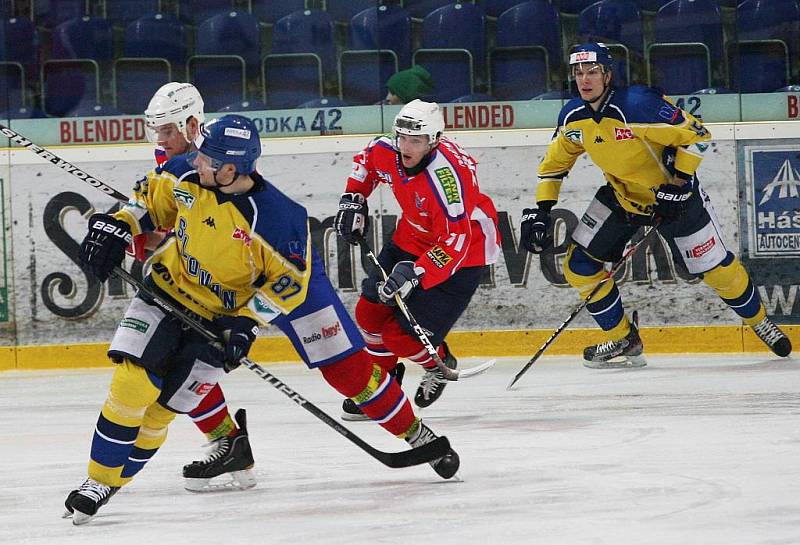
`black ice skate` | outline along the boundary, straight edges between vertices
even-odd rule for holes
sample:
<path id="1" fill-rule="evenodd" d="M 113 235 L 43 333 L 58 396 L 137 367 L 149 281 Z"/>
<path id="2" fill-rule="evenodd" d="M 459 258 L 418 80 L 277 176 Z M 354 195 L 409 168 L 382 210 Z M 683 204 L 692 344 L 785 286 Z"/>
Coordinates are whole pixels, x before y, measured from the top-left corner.
<path id="1" fill-rule="evenodd" d="M 638 312 L 634 311 L 631 316 L 630 331 L 626 337 L 616 340 L 608 341 L 585 348 L 583 365 L 588 368 L 599 369 L 622 368 L 636 368 L 646 366 L 646 359 L 642 356 L 643 346 L 639 333 L 638 322 Z"/>
<path id="2" fill-rule="evenodd" d="M 777 355 L 781 357 L 785 357 L 789 356 L 792 350 L 791 342 L 781 329 L 768 318 L 766 317 L 757 324 L 752 327 L 757 336 Z"/>
<path id="3" fill-rule="evenodd" d="M 256 485 L 256 479 L 250 470 L 254 464 L 254 460 L 248 438 L 246 422 L 246 413 L 244 409 L 239 409 L 234 417 L 239 428 L 235 435 L 222 437 L 211 443 L 212 448 L 204 460 L 195 461 L 183 467 L 184 485 L 185 489 L 194 492 L 208 492 L 227 489 L 235 489 L 242 490 L 250 488 Z M 212 481 L 216 478 L 224 475 L 226 479 Z"/>
<path id="4" fill-rule="evenodd" d="M 366 421 L 371 419 L 368 416 L 364 414 L 354 401 L 347 397 L 343 402 L 342 407 L 343 413 L 341 419 L 347 421 Z M 397 365 L 388 373 L 394 376 L 399 386 L 402 385 L 402 381 L 405 373 L 405 366 L 402 362 L 398 362 Z"/>
<path id="5" fill-rule="evenodd" d="M 459 469 L 460 461 L 458 454 L 451 448 L 446 455 L 429 463 L 440 477 L 445 479 L 449 479 L 453 477 Z M 418 447 L 429 443 L 437 439 L 437 435 L 424 424 L 420 421 L 418 429 L 411 437 L 407 437 L 406 440 L 412 447 Z"/>
<path id="6" fill-rule="evenodd" d="M 421 408 L 427 407 L 434 403 L 441 395 L 448 381 L 444 376 L 443 372 L 435 366 L 433 369 L 426 369 L 414 399 L 417 406 Z M 446 342 L 443 342 L 445 356 L 442 360 L 449 369 L 456 369 L 457 365 L 457 360 L 450 352 Z"/>
<path id="7" fill-rule="evenodd" d="M 90 521 L 97 512 L 101 506 L 105 505 L 109 500 L 119 489 L 119 487 L 110 487 L 102 484 L 88 477 L 79 488 L 70 492 L 65 502 L 65 507 L 67 511 L 64 516 L 65 518 L 71 516 L 74 525 L 81 525 Z"/>

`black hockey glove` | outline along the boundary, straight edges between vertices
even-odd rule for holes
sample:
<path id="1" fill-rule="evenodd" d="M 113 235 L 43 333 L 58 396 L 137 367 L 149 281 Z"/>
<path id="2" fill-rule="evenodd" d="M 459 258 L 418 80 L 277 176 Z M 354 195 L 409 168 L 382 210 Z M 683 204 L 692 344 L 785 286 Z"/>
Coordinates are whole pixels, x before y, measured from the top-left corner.
<path id="1" fill-rule="evenodd" d="M 673 221 L 679 218 L 685 211 L 688 205 L 688 201 L 692 195 L 692 185 L 688 182 L 681 186 L 669 183 L 663 184 L 656 189 L 654 212 L 655 216 L 662 218 L 662 221 Z"/>
<path id="2" fill-rule="evenodd" d="M 80 260 L 83 268 L 102 282 L 106 281 L 115 267 L 121 265 L 125 255 L 126 249 L 131 242 L 132 237 L 129 225 L 125 222 L 107 214 L 95 214 L 90 217 L 88 228 L 88 232 L 80 246 Z"/>
<path id="3" fill-rule="evenodd" d="M 420 278 L 425 272 L 423 268 L 415 266 L 415 263 L 411 261 L 400 261 L 395 266 L 385 282 L 378 282 L 377 287 L 378 295 L 382 302 L 390 305 L 395 303 L 395 296 L 398 295 L 404 300 L 412 290 L 420 284 Z"/>
<path id="4" fill-rule="evenodd" d="M 527 208 L 523 210 L 521 226 L 521 241 L 526 250 L 535 254 L 540 254 L 552 246 L 553 240 L 549 233 L 551 224 L 550 211 L 553 204 L 551 201 L 539 203 L 539 208 L 533 209 Z"/>
<path id="5" fill-rule="evenodd" d="M 357 245 L 359 238 L 365 237 L 368 231 L 368 207 L 366 199 L 361 193 L 343 193 L 340 199 L 339 205 L 339 209 L 334 222 L 334 227 L 337 233 L 347 242 L 352 245 Z"/>
<path id="6" fill-rule="evenodd" d="M 258 335 L 259 331 L 258 325 L 256 321 L 250 318 L 243 316 L 232 317 L 226 316 L 218 319 L 214 321 L 223 332 L 223 336 L 226 341 L 224 352 L 225 356 L 225 371 L 229 372 L 240 366 L 241 359 L 247 356 L 252 345 Z"/>

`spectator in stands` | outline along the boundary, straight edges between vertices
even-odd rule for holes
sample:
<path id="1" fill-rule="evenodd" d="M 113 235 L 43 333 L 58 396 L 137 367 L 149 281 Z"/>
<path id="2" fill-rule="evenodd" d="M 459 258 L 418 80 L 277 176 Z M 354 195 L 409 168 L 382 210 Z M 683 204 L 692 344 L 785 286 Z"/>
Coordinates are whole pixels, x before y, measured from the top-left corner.
<path id="1" fill-rule="evenodd" d="M 385 101 L 391 105 L 400 105 L 408 103 L 416 99 L 424 99 L 432 90 L 434 86 L 434 82 L 429 72 L 419 64 L 409 69 L 400 71 L 392 75 L 387 81 L 388 92 Z"/>

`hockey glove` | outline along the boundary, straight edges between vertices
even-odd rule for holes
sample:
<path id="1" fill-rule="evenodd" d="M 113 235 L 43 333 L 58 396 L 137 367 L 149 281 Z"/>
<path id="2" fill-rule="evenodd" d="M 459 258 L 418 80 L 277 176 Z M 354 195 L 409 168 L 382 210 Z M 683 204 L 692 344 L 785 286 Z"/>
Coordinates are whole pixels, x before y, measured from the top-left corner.
<path id="1" fill-rule="evenodd" d="M 395 266 L 385 282 L 378 282 L 377 287 L 378 295 L 382 302 L 386 304 L 394 304 L 396 294 L 405 299 L 411 291 L 420 284 L 420 278 L 425 272 L 422 267 L 415 266 L 415 263 L 411 261 L 400 261 Z"/>
<path id="2" fill-rule="evenodd" d="M 83 268 L 102 282 L 106 281 L 115 267 L 121 265 L 125 255 L 127 246 L 131 243 L 132 237 L 129 225 L 125 222 L 107 214 L 95 214 L 90 217 L 88 232 L 80 246 L 80 260 Z"/>
<path id="3" fill-rule="evenodd" d="M 359 239 L 365 237 L 368 231 L 368 207 L 366 199 L 361 193 L 343 193 L 340 199 L 339 205 L 339 209 L 334 222 L 334 227 L 337 233 L 347 242 L 352 245 L 357 245 Z"/>
<path id="4" fill-rule="evenodd" d="M 690 183 L 679 185 L 668 183 L 660 186 L 656 189 L 654 212 L 655 216 L 664 219 L 661 221 L 672 221 L 678 219 L 685 211 L 688 205 L 688 201 L 692 195 L 692 187 Z"/>
<path id="5" fill-rule="evenodd" d="M 539 203 L 539 207 L 535 209 L 526 208 L 523 211 L 521 227 L 521 241 L 526 250 L 535 254 L 540 254 L 544 251 L 552 246 L 553 240 L 549 233 L 551 224 L 550 211 L 553 202 Z"/>
<path id="6" fill-rule="evenodd" d="M 238 316 L 232 317 L 225 316 L 214 321 L 222 330 L 226 343 L 224 351 L 225 357 L 225 371 L 229 372 L 240 366 L 241 359 L 246 357 L 259 332 L 258 323 L 254 320 L 244 316 Z"/>

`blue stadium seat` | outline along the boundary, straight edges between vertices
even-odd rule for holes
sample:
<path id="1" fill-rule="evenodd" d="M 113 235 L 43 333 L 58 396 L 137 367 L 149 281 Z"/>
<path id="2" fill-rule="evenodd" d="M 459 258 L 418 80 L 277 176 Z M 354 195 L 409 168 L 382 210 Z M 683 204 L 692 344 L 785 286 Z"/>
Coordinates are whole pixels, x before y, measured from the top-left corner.
<path id="1" fill-rule="evenodd" d="M 221 13 L 225 13 L 234 10 L 232 0 L 180 0 L 178 7 L 180 20 L 189 25 L 198 25 L 210 18 Z"/>
<path id="2" fill-rule="evenodd" d="M 589 6 L 598 0 L 558 0 L 557 5 L 560 12 L 574 15 L 578 14 Z"/>
<path id="3" fill-rule="evenodd" d="M 202 22 L 198 28 L 196 50 L 197 54 L 190 57 L 187 62 L 187 73 L 190 81 L 196 85 L 204 98 L 205 105 L 209 111 L 216 111 L 234 100 L 245 100 L 247 75 L 257 73 L 260 60 L 261 37 L 258 23 L 254 17 L 247 12 L 236 10 L 231 10 L 216 15 Z"/>
<path id="4" fill-rule="evenodd" d="M 25 72 L 26 79 L 34 79 L 38 73 L 39 52 L 40 48 L 38 33 L 32 21 L 26 17 L 17 17 L 8 19 L 1 19 L 0 24 L 0 60 L 8 62 L 17 62 L 22 66 Z"/>
<path id="5" fill-rule="evenodd" d="M 240 101 L 226 105 L 218 110 L 220 112 L 236 112 L 259 111 L 267 110 L 269 108 L 262 101 L 254 99 L 250 99 L 248 100 Z"/>
<path id="6" fill-rule="evenodd" d="M 563 90 L 558 90 L 554 91 L 550 91 L 537 96 L 531 100 L 569 100 L 574 97 L 572 95 L 569 91 Z"/>
<path id="7" fill-rule="evenodd" d="M 561 65 L 561 41 L 559 13 L 545 0 L 532 0 L 517 5 L 503 12 L 497 20 L 496 31 L 496 46 L 490 53 L 490 77 L 492 94 L 499 100 L 526 100 L 549 90 L 549 77 L 552 68 Z"/>
<path id="8" fill-rule="evenodd" d="M 395 52 L 399 65 L 399 69 L 405 69 L 411 66 L 411 20 L 408 12 L 397 6 L 392 5 L 366 9 L 358 13 L 351 19 L 348 31 L 348 49 L 361 50 L 390 50 Z"/>
<path id="9" fill-rule="evenodd" d="M 800 6 L 796 0 L 746 0 L 736 7 L 737 42 L 729 44 L 729 60 L 732 87 L 743 93 L 771 92 L 788 84 L 789 80 L 790 59 L 800 54 L 800 32 L 797 27 L 800 23 Z"/>
<path id="10" fill-rule="evenodd" d="M 158 88 L 167 83 L 174 80 L 170 63 L 164 58 L 136 58 L 122 57 L 115 60 L 112 75 L 112 84 L 114 96 L 114 103 L 117 109 L 126 114 L 141 114 Z"/>
<path id="11" fill-rule="evenodd" d="M 333 108 L 344 107 L 348 105 L 346 102 L 336 97 L 321 97 L 304 102 L 301 104 L 297 105 L 297 108 Z"/>
<path id="12" fill-rule="evenodd" d="M 126 27 L 124 35 L 123 56 L 134 58 L 164 58 L 175 68 L 183 67 L 186 61 L 187 48 L 185 27 L 174 15 L 153 14 L 144 16 L 131 23 Z"/>
<path id="13" fill-rule="evenodd" d="M 451 103 L 464 103 L 487 102 L 492 102 L 496 100 L 495 98 L 490 95 L 479 93 L 472 93 L 474 94 L 464 95 L 451 100 Z"/>
<path id="14" fill-rule="evenodd" d="M 81 102 L 97 102 L 100 94 L 100 64 L 110 61 L 113 53 L 111 25 L 103 18 L 84 16 L 61 23 L 53 30 L 51 58 L 42 64 L 41 78 L 42 98 L 45 112 L 49 115 L 64 116 Z"/>
<path id="15" fill-rule="evenodd" d="M 715 0 L 671 0 L 656 13 L 655 22 L 654 42 L 648 46 L 648 71 L 650 84 L 660 87 L 670 94 L 689 94 L 692 90 L 709 87 L 711 83 L 712 67 L 722 61 L 722 22 L 720 10 Z"/>
<path id="16" fill-rule="evenodd" d="M 794 84 L 792 85 L 785 86 L 783 87 L 775 90 L 774 92 L 790 93 L 796 93 L 800 92 L 800 85 Z"/>
<path id="17" fill-rule="evenodd" d="M 44 113 L 39 108 L 23 106 L 0 113 L 0 119 L 6 120 L 23 119 L 37 119 L 46 117 Z"/>
<path id="18" fill-rule="evenodd" d="M 734 92 L 733 90 L 723 87 L 710 87 L 693 91 L 689 94 L 696 95 L 705 95 L 728 94 L 733 94 Z"/>
<path id="19" fill-rule="evenodd" d="M 25 91 L 25 71 L 21 63 L 6 61 L 0 61 L 0 110 L 5 111 L 17 109 L 25 106 L 26 102 Z"/>
<path id="20" fill-rule="evenodd" d="M 264 101 L 270 109 L 291 109 L 299 104 L 322 96 L 322 65 L 321 60 L 315 53 L 284 53 L 266 55 L 262 64 L 262 81 L 264 81 Z"/>
<path id="21" fill-rule="evenodd" d="M 394 52 L 389 50 L 346 50 L 341 53 L 339 60 L 339 87 L 342 100 L 353 105 L 368 105 L 380 102 L 387 95 L 386 82 L 398 69 L 398 61 Z"/>
<path id="22" fill-rule="evenodd" d="M 407 10 L 411 17 L 418 19 L 423 19 L 435 10 L 448 5 L 452 4 L 455 0 L 405 0 L 402 5 Z"/>
<path id="23" fill-rule="evenodd" d="M 334 23 L 330 16 L 325 12 L 313 9 L 293 13 L 278 20 L 273 28 L 272 54 L 315 54 L 321 62 L 324 75 L 332 75 L 335 71 Z M 293 100 L 294 105 L 299 102 Z"/>
<path id="24" fill-rule="evenodd" d="M 105 0 L 104 4 L 105 8 L 105 17 L 112 25 L 123 27 L 145 15 L 158 14 L 161 0 Z"/>
<path id="25" fill-rule="evenodd" d="M 114 107 L 115 106 L 89 101 L 82 101 L 65 115 L 67 117 L 95 117 L 118 116 L 123 114 Z"/>
<path id="26" fill-rule="evenodd" d="M 660 9 L 672 0 L 636 0 L 637 4 L 642 11 L 656 12 Z"/>
<path id="27" fill-rule="evenodd" d="M 251 0 L 251 12 L 261 23 L 274 24 L 277 20 L 294 12 L 304 10 L 306 6 L 306 0 Z"/>
<path id="28" fill-rule="evenodd" d="M 35 10 L 35 20 L 38 25 L 46 27 L 53 27 L 71 19 L 77 18 L 87 14 L 86 9 L 86 0 L 55 0 L 43 1 L 39 0 L 34 2 Z"/>
<path id="29" fill-rule="evenodd" d="M 459 96 L 473 93 L 474 70 L 481 69 L 485 61 L 485 15 L 481 8 L 472 4 L 451 4 L 435 10 L 424 19 L 422 27 L 422 48 L 414 52 L 412 60 L 413 64 L 421 64 L 431 75 L 435 84 L 431 97 L 438 102 L 447 102 Z"/>
<path id="30" fill-rule="evenodd" d="M 488 18 L 489 17 L 497 18 L 504 12 L 509 9 L 525 1 L 526 0 L 483 0 L 482 5 Z"/>
<path id="31" fill-rule="evenodd" d="M 354 16 L 365 10 L 377 7 L 378 0 L 326 0 L 326 11 L 336 22 L 345 23 L 349 23 Z"/>
<path id="32" fill-rule="evenodd" d="M 608 46 L 615 58 L 614 67 L 616 82 L 623 85 L 627 84 L 630 79 L 630 67 L 632 54 L 642 54 L 643 42 L 643 26 L 638 6 L 631 0 L 600 0 L 581 11 L 578 18 L 578 36 L 580 42 L 603 42 Z"/>

